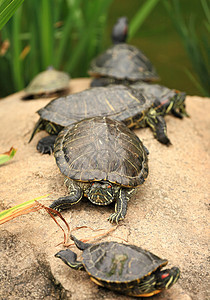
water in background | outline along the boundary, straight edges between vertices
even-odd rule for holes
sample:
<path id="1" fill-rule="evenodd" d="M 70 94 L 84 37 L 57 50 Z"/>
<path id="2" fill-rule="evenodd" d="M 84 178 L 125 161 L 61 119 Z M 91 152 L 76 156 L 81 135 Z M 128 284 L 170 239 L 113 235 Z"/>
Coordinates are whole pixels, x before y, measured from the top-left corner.
<path id="1" fill-rule="evenodd" d="M 200 95 L 200 92 L 188 77 L 184 70 L 186 68 L 192 72 L 194 71 L 183 46 L 181 39 L 177 33 L 168 14 L 163 5 L 160 1 L 145 21 L 140 30 L 133 39 L 129 41 L 129 43 L 136 46 L 143 51 L 155 66 L 161 79 L 159 83 L 167 86 L 170 88 L 178 89 L 186 92 L 190 95 Z M 110 37 L 111 29 L 117 18 L 122 16 L 126 16 L 131 20 L 139 8 L 146 0 L 134 0 L 130 1 L 126 0 L 114 0 L 109 12 L 107 33 L 106 33 L 104 45 L 104 49 L 111 45 Z M 203 10 L 200 1 L 180 0 L 182 12 L 186 18 L 193 14 L 196 16 L 196 22 L 198 28 L 195 28 L 199 31 L 199 25 L 203 17 Z"/>

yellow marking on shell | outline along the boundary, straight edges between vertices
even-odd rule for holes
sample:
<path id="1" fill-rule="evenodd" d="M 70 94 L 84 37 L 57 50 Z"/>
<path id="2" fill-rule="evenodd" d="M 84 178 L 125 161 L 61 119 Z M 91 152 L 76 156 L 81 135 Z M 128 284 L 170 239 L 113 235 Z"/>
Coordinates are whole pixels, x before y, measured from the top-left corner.
<path id="1" fill-rule="evenodd" d="M 136 171 L 138 175 L 138 170 L 136 166 L 128 159 L 126 157 L 122 156 L 123 159 L 126 160 Z M 124 176 L 128 178 L 132 178 L 134 177 L 128 176 Z"/>
<path id="2" fill-rule="evenodd" d="M 128 91 L 129 96 L 135 100 L 135 101 L 139 103 L 139 100 L 130 93 Z"/>
<path id="3" fill-rule="evenodd" d="M 104 285 L 99 281 L 92 277 L 90 277 L 91 280 L 98 285 L 103 287 Z"/>
<path id="4" fill-rule="evenodd" d="M 116 111 L 115 110 L 106 97 L 105 100 L 107 104 L 110 108 L 112 111 Z"/>
<path id="5" fill-rule="evenodd" d="M 161 292 L 161 290 L 156 290 L 150 293 L 142 294 L 135 295 L 137 294 L 133 294 L 131 293 L 127 295 L 138 297 L 150 297 L 157 294 Z"/>

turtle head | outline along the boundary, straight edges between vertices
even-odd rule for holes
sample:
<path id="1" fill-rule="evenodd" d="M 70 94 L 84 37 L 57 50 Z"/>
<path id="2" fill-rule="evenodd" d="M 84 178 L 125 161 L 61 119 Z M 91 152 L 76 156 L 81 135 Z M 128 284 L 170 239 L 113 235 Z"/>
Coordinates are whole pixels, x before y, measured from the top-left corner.
<path id="1" fill-rule="evenodd" d="M 108 182 L 93 182 L 89 190 L 88 197 L 89 200 L 93 203 L 99 205 L 107 205 L 114 201 L 115 195 L 115 189 L 112 184 L 111 184 Z"/>
<path id="2" fill-rule="evenodd" d="M 186 94 L 187 93 L 183 92 L 176 91 L 176 96 L 175 96 L 173 101 L 173 105 L 171 109 L 171 113 L 176 117 L 181 118 L 184 116 L 189 116 L 186 111 L 185 106 L 185 102 Z"/>
<path id="3" fill-rule="evenodd" d="M 128 21 L 127 17 L 122 17 L 118 19 L 112 30 L 112 34 L 111 36 L 113 44 L 124 43 L 126 42 L 127 35 L 128 29 Z"/>
<path id="4" fill-rule="evenodd" d="M 180 276 L 180 272 L 179 268 L 175 267 L 161 271 L 157 272 L 156 277 L 156 288 L 157 290 L 168 289 L 174 284 L 176 283 Z"/>
<path id="5" fill-rule="evenodd" d="M 165 114 L 167 114 L 171 112 L 175 117 L 181 118 L 184 116 L 188 116 L 188 115 L 185 109 L 185 103 L 186 93 L 178 91 L 174 91 L 175 93 L 174 97 L 172 97 L 169 101 L 168 99 L 161 102 L 161 111 L 164 111 Z"/>

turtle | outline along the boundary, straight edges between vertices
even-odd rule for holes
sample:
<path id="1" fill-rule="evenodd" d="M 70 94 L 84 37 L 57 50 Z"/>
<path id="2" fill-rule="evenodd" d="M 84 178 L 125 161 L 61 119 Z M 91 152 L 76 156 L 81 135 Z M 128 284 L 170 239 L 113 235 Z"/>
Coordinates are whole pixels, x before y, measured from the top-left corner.
<path id="1" fill-rule="evenodd" d="M 85 270 L 89 275 L 91 280 L 98 285 L 126 295 L 138 297 L 148 297 L 157 294 L 166 289 L 169 289 L 172 285 L 176 283 L 180 276 L 180 271 L 178 267 L 173 267 L 170 269 L 161 269 L 169 263 L 166 259 L 162 259 L 149 251 L 135 245 L 120 243 L 113 241 L 108 242 L 108 241 L 95 244 L 85 243 L 72 236 L 71 237 L 75 244 L 82 251 L 82 261 L 77 261 L 77 254 L 70 250 L 71 249 L 62 250 L 55 254 L 55 258 L 60 258 L 64 263 L 73 269 L 80 270 Z"/>
<path id="2" fill-rule="evenodd" d="M 41 139 L 37 145 L 37 150 L 42 153 L 53 153 L 53 146 L 57 135 L 64 127 L 88 117 L 101 116 L 109 116 L 110 118 L 122 121 L 130 128 L 140 128 L 150 126 L 156 139 L 163 144 L 170 145 L 170 141 L 166 132 L 166 124 L 164 118 L 165 112 L 169 113 L 171 110 L 178 113 L 178 110 L 184 111 L 184 97 L 173 97 L 163 104 L 154 96 L 144 94 L 138 89 L 122 85 L 114 85 L 106 87 L 97 87 L 89 89 L 73 94 L 55 99 L 50 102 L 44 107 L 37 111 L 40 117 L 34 128 L 29 142 L 31 141 L 36 133 L 41 130 L 45 130 L 51 135 Z M 162 107 L 165 109 L 161 112 Z"/>
<path id="3" fill-rule="evenodd" d="M 157 113 L 161 112 L 161 114 L 165 115 L 169 113 L 170 113 L 174 116 L 181 119 L 184 116 L 190 117 L 186 111 L 185 107 L 185 103 L 186 93 L 175 89 L 171 89 L 165 86 L 157 84 L 153 84 L 145 82 L 138 82 L 133 84 L 132 83 L 131 87 L 137 89 L 142 92 L 142 93 L 148 97 L 156 97 L 155 106 L 157 109 Z"/>
<path id="4" fill-rule="evenodd" d="M 152 81 L 159 80 L 159 77 L 154 67 L 150 61 L 145 55 L 145 54 L 136 47 L 132 45 L 126 43 L 127 34 L 128 28 L 128 21 L 126 17 L 120 17 L 117 21 L 112 31 L 112 41 L 113 45 L 104 52 L 92 60 L 88 72 L 90 76 L 95 77 L 91 83 L 91 86 L 105 86 L 111 84 L 129 84 L 138 81 Z"/>
<path id="5" fill-rule="evenodd" d="M 65 177 L 65 183 L 69 191 L 69 195 L 58 199 L 53 202 L 49 207 L 59 211 L 67 209 L 72 205 L 78 203 L 84 196 L 95 205 L 108 205 L 115 201 L 115 212 L 107 219 L 112 223 L 120 221 L 125 217 L 127 209 L 127 203 L 134 192 L 136 187 L 143 184 L 148 175 L 148 151 L 136 134 L 129 129 L 126 125 L 121 122 L 105 117 L 94 117 L 85 119 L 64 128 L 59 134 L 55 143 L 54 155 L 57 165 L 61 172 Z"/>
<path id="6" fill-rule="evenodd" d="M 33 79 L 25 89 L 25 94 L 22 98 L 22 100 L 28 100 L 40 98 L 56 97 L 56 96 L 68 94 L 69 88 L 69 84 L 70 76 L 66 73 L 55 69 L 51 66 L 52 67 L 49 67 L 44 71 L 35 76 Z"/>

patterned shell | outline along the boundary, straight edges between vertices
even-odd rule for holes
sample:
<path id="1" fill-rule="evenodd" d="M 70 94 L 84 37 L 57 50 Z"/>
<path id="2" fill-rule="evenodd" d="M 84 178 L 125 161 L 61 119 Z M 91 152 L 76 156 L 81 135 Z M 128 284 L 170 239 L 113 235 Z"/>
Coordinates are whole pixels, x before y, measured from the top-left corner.
<path id="1" fill-rule="evenodd" d="M 160 258 L 148 251 L 136 246 L 132 245 L 128 245 L 115 242 L 104 242 L 97 244 L 93 245 L 84 250 L 82 255 L 83 257 L 83 263 L 87 272 L 92 276 L 100 280 L 110 282 L 129 282 L 137 280 L 149 275 L 157 269 L 157 268 L 165 266 L 169 261 Z"/>
<path id="2" fill-rule="evenodd" d="M 122 123 L 105 117 L 96 117 L 83 120 L 75 124 L 65 128 L 61 131 L 56 139 L 54 153 L 58 167 L 63 174 L 69 178 L 76 180 L 85 182 L 94 181 L 100 181 L 104 180 L 124 186 L 129 187 L 133 187 L 143 183 L 148 174 L 148 166 L 147 151 L 138 137 Z"/>
<path id="3" fill-rule="evenodd" d="M 111 47 L 103 53 L 97 57 L 91 62 L 90 69 L 88 72 L 91 76 L 105 76 L 110 77 L 121 80 L 126 79 L 130 81 L 144 80 L 149 81 L 158 80 L 159 78 L 154 67 L 147 57 L 137 48 L 131 45 L 126 44 L 118 44 Z"/>
<path id="4" fill-rule="evenodd" d="M 68 74 L 64 72 L 58 71 L 53 68 L 48 68 L 47 70 L 40 73 L 33 79 L 25 89 L 25 93 L 30 95 L 34 94 L 49 93 L 60 90 L 67 89 L 69 85 L 69 82 L 70 78 Z"/>
<path id="5" fill-rule="evenodd" d="M 109 116 L 114 119 L 121 121 L 123 121 L 138 114 L 138 115 L 147 111 L 154 104 L 154 98 L 145 98 L 140 91 L 121 85 L 117 86 L 103 87 L 92 88 L 81 92 L 52 100 L 49 104 L 39 110 L 38 113 L 42 119 L 55 123 L 62 126 L 66 126 L 86 118 L 98 116 Z"/>

